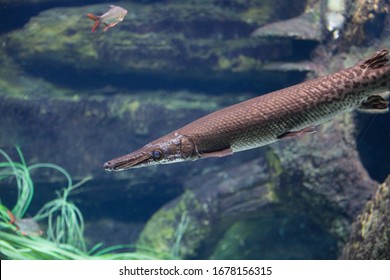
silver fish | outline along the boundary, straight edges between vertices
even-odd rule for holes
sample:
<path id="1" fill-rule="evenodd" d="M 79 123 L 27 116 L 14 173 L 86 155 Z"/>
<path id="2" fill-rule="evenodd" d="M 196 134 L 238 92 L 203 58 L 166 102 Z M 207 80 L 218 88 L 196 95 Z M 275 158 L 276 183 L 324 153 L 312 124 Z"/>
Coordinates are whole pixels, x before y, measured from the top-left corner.
<path id="1" fill-rule="evenodd" d="M 92 33 L 93 31 L 94 33 L 102 22 L 105 26 L 103 30 L 103 31 L 107 31 L 110 28 L 116 25 L 123 20 L 127 13 L 127 12 L 128 11 L 123 8 L 118 6 L 110 5 L 109 8 L 110 8 L 107 12 L 100 16 L 97 16 L 90 13 L 87 14 L 88 18 L 89 18 L 95 21 L 95 22 L 92 28 Z"/>

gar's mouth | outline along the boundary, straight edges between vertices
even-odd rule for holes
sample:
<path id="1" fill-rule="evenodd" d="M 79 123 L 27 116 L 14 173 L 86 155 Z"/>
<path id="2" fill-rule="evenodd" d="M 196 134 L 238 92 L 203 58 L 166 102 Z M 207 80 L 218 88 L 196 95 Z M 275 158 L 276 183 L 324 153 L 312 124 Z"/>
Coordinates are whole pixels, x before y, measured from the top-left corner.
<path id="1" fill-rule="evenodd" d="M 133 152 L 133 153 L 128 154 L 111 160 L 104 163 L 103 168 L 107 171 L 120 171 L 128 169 L 133 168 L 141 167 L 149 162 L 152 156 L 147 153 L 142 152 L 142 153 L 137 152 Z"/>

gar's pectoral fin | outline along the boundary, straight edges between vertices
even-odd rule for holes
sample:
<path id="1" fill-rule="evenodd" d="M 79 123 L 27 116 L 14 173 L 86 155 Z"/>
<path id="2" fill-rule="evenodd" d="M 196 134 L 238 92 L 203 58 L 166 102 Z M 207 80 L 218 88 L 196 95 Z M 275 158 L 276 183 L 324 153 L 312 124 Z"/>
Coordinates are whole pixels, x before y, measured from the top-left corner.
<path id="1" fill-rule="evenodd" d="M 233 150 L 229 147 L 221 150 L 209 152 L 201 153 L 199 154 L 200 158 L 205 158 L 218 157 L 222 157 L 226 156 L 231 155 L 233 154 Z"/>
<path id="2" fill-rule="evenodd" d="M 380 113 L 384 113 L 388 111 L 389 106 L 389 102 L 381 96 L 379 95 L 372 95 L 367 98 L 367 100 L 362 103 L 358 108 L 360 110 L 366 112 Z"/>
<path id="3" fill-rule="evenodd" d="M 297 131 L 288 132 L 284 133 L 277 137 L 277 139 L 285 139 L 295 137 L 300 137 L 306 134 L 308 134 L 315 133 L 316 131 L 315 127 L 311 126 L 312 127 L 307 127 L 301 130 Z"/>

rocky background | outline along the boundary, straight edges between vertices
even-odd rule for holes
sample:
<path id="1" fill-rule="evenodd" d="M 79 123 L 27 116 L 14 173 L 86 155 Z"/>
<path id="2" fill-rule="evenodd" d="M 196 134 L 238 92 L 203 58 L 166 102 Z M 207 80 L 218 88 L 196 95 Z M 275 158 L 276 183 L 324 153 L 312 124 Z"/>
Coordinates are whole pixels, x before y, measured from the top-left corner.
<path id="1" fill-rule="evenodd" d="M 87 222 L 86 234 L 91 244 L 103 241 L 107 245 L 131 243 L 174 254 L 180 258 L 203 259 L 295 259 L 389 258 L 388 254 L 376 254 L 376 248 L 390 248 L 388 243 L 377 245 L 375 236 L 388 234 L 388 224 L 378 207 L 388 207 L 388 198 L 384 193 L 384 185 L 377 187 L 390 172 L 389 114 L 376 115 L 357 113 L 345 114 L 321 126 L 315 134 L 236 154 L 232 157 L 153 167 L 118 173 L 107 173 L 102 168 L 103 161 L 127 153 L 207 113 L 240 101 L 350 66 L 380 48 L 390 48 L 390 3 L 386 0 L 333 1 L 319 0 L 296 1 L 276 0 L 123 1 L 117 2 L 42 0 L 28 1 L 0 0 L 0 16 L 5 23 L 0 28 L 0 145 L 17 158 L 11 146 L 19 144 L 29 164 L 48 161 L 64 167 L 76 181 L 90 175 L 94 178 L 73 194 L 72 199 L 81 209 Z M 37 188 L 30 214 L 34 215 L 44 202 L 55 197 L 55 191 L 64 184 L 62 177 L 55 173 L 34 173 Z M 84 14 L 89 13 L 103 14 L 111 3 L 129 10 L 125 20 L 110 30 L 91 33 L 92 22 Z M 16 190 L 2 181 L 0 192 L 4 204 L 12 206 Z M 361 224 L 368 222 L 364 211 L 376 212 L 377 227 L 370 227 L 361 237 Z"/>

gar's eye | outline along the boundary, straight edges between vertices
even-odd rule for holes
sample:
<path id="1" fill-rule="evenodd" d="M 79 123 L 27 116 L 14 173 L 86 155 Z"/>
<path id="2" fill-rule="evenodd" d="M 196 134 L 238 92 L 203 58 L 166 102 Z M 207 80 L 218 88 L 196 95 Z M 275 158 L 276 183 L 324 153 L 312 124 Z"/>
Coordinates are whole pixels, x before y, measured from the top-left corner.
<path id="1" fill-rule="evenodd" d="M 154 150 L 152 153 L 152 155 L 155 160 L 159 160 L 162 159 L 163 155 L 161 151 L 159 150 Z"/>

